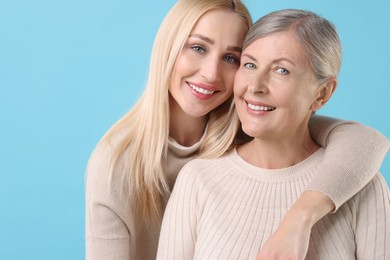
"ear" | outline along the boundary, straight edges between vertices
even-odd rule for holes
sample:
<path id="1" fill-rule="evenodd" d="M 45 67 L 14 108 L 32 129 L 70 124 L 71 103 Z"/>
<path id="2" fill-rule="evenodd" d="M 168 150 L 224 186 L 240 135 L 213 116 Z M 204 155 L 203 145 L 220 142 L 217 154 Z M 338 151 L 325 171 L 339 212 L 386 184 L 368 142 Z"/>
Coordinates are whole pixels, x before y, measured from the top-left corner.
<path id="1" fill-rule="evenodd" d="M 333 77 L 322 83 L 319 87 L 319 91 L 318 95 L 316 99 L 313 103 L 311 107 L 312 111 L 316 111 L 318 110 L 327 103 L 333 94 L 336 89 L 337 85 L 337 78 Z"/>

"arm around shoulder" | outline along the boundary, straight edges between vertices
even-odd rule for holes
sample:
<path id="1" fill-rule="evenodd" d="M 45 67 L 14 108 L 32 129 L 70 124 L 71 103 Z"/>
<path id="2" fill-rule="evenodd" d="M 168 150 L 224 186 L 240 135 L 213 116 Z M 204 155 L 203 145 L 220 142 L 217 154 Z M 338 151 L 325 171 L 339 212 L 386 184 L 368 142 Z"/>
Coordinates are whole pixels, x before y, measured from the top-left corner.
<path id="1" fill-rule="evenodd" d="M 309 123 L 310 133 L 315 141 L 326 149 L 324 160 L 318 166 L 318 172 L 302 195 L 294 204 L 288 212 L 277 230 L 262 248 L 257 259 L 270 259 L 269 255 L 278 256 L 293 257 L 305 255 L 307 251 L 310 228 L 320 219 L 332 210 L 336 210 L 341 205 L 361 190 L 377 173 L 389 148 L 389 140 L 376 130 L 358 123 L 322 116 L 313 116 Z M 281 241 L 283 241 L 284 247 L 279 247 Z"/>
<path id="2" fill-rule="evenodd" d="M 319 165 L 317 174 L 307 188 L 307 190 L 317 191 L 329 197 L 333 202 L 335 206 L 335 210 L 359 191 L 373 178 L 378 171 L 389 148 L 390 143 L 388 139 L 378 131 L 374 129 L 356 122 L 347 121 L 323 116 L 313 116 L 310 122 L 310 131 L 315 141 L 326 148 L 325 156 L 323 162 Z"/>

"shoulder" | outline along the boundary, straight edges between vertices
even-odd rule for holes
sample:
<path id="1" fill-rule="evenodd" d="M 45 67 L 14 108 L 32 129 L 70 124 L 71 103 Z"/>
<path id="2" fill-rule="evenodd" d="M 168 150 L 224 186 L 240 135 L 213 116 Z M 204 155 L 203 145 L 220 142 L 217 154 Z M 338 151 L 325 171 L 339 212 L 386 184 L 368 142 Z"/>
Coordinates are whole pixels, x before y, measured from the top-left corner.
<path id="1" fill-rule="evenodd" d="M 89 223 L 88 225 L 93 225 L 96 229 L 98 225 L 105 229 L 108 222 L 112 226 L 117 225 L 123 227 L 123 222 L 128 228 L 132 227 L 133 215 L 135 210 L 127 183 L 123 178 L 125 173 L 117 169 L 119 168 L 115 165 L 114 171 L 111 172 L 111 162 L 115 155 L 115 151 L 117 143 L 113 142 L 109 142 L 104 139 L 98 143 L 91 156 L 87 167 L 85 183 L 85 191 L 86 213 Z M 94 225 L 91 221 L 98 224 Z M 123 164 L 123 162 L 119 162 L 119 164 Z"/>
<path id="2" fill-rule="evenodd" d="M 126 138 L 126 133 L 122 132 L 113 135 L 111 135 L 108 137 L 103 137 L 98 143 L 95 147 L 89 159 L 88 166 L 88 168 L 93 167 L 99 166 L 100 167 L 106 165 L 113 157 L 115 153 L 115 152 L 125 140 Z"/>
<path id="3" fill-rule="evenodd" d="M 204 158 L 200 158 L 194 159 L 185 164 L 181 170 L 178 175 L 177 182 L 186 181 L 190 180 L 193 182 L 203 183 L 210 180 L 210 178 L 216 178 L 221 175 L 227 174 L 226 168 L 228 168 L 231 163 L 230 158 L 232 156 L 231 152 L 227 152 L 226 154 L 218 158 L 208 159 Z"/>
<path id="4" fill-rule="evenodd" d="M 374 192 L 377 193 L 388 194 L 389 190 L 386 181 L 382 175 L 378 172 L 370 182 L 363 188 L 361 192 L 364 193 Z"/>
<path id="5" fill-rule="evenodd" d="M 389 208 L 390 206 L 390 194 L 388 186 L 383 176 L 378 172 L 371 181 L 358 193 L 354 196 L 351 200 L 355 202 L 359 207 L 363 206 L 367 206 L 369 207 L 373 206 Z"/>
<path id="6" fill-rule="evenodd" d="M 120 183 L 122 178 L 119 175 L 120 171 L 118 170 L 123 162 L 120 157 L 115 166 L 115 174 L 111 174 L 111 171 L 113 160 L 116 156 L 117 150 L 121 144 L 124 140 L 124 134 L 118 134 L 109 139 L 104 138 L 97 144 L 92 153 L 89 159 L 86 169 L 86 181 L 87 189 L 96 190 L 103 190 L 108 189 L 109 186 L 118 186 Z"/>
<path id="7" fill-rule="evenodd" d="M 218 158 L 206 159 L 208 158 L 200 158 L 194 159 L 190 161 L 184 165 L 181 171 L 184 172 L 203 172 L 208 171 L 214 169 L 219 166 L 228 163 L 230 160 L 231 155 L 232 157 L 232 152 L 227 152 L 222 156 Z"/>
<path id="8" fill-rule="evenodd" d="M 87 165 L 86 174 L 86 179 L 87 183 L 93 181 L 99 180 L 104 177 L 108 177 L 109 170 L 111 161 L 113 157 L 114 153 L 114 148 L 109 142 L 105 140 L 101 140 L 96 146 L 93 151 L 90 157 Z"/>

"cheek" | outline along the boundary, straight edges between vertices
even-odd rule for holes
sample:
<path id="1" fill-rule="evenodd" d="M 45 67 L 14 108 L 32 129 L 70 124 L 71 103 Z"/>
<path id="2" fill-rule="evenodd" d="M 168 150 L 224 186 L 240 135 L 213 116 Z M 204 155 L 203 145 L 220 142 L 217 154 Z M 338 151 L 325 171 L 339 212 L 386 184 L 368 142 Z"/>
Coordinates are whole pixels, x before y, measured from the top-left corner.
<path id="1" fill-rule="evenodd" d="M 307 108 L 310 109 L 312 108 L 313 104 L 315 104 L 318 96 L 318 91 L 317 86 L 314 86 L 305 93 L 306 94 L 302 99 L 302 103 L 305 103 Z"/>
<path id="2" fill-rule="evenodd" d="M 241 70 L 238 70 L 235 76 L 234 81 L 233 92 L 234 90 L 234 95 L 240 95 L 244 90 L 244 86 L 246 86 L 246 84 L 244 80 L 245 78 L 240 71 Z"/>
<path id="3" fill-rule="evenodd" d="M 172 76 L 170 77 L 175 77 L 177 78 L 183 76 L 187 76 L 185 75 L 190 74 L 193 69 L 197 67 L 196 60 L 192 58 L 184 51 L 184 52 L 180 54 L 177 58 L 174 66 Z"/>
<path id="4" fill-rule="evenodd" d="M 298 117 L 301 117 L 302 114 L 306 114 L 307 110 L 308 110 L 308 106 L 306 98 L 303 98 L 302 93 L 293 92 L 289 91 L 281 91 L 274 95 L 273 99 L 276 103 L 277 107 L 281 108 L 281 112 L 285 113 L 290 119 Z"/>
<path id="5" fill-rule="evenodd" d="M 244 107 L 243 109 L 243 104 L 242 99 L 241 99 L 235 95 L 234 98 L 235 110 L 239 119 L 242 123 L 244 122 L 243 111 Z"/>
<path id="6" fill-rule="evenodd" d="M 233 93 L 234 83 L 235 76 L 236 70 L 234 69 L 226 69 L 224 70 L 223 71 L 223 75 L 224 83 L 226 87 L 226 90 L 230 91 L 231 95 Z"/>
<path id="7" fill-rule="evenodd" d="M 181 71 L 181 67 L 183 67 L 182 62 L 183 64 L 183 58 L 182 60 L 180 56 L 178 56 L 173 67 L 172 72 L 170 77 L 170 81 L 171 83 L 175 81 L 178 77 Z"/>
<path id="8" fill-rule="evenodd" d="M 175 90 L 179 88 L 180 84 L 180 82 L 176 68 L 173 69 L 175 70 L 173 70 L 170 78 L 169 85 L 168 89 L 170 93 L 174 95 Z"/>
<path id="9" fill-rule="evenodd" d="M 293 95 L 287 102 L 291 103 L 290 104 L 290 106 L 294 112 L 295 113 L 300 116 L 305 116 L 308 114 L 306 113 L 311 113 L 311 106 L 313 102 L 312 96 L 307 93 L 296 93 L 296 95 Z"/>

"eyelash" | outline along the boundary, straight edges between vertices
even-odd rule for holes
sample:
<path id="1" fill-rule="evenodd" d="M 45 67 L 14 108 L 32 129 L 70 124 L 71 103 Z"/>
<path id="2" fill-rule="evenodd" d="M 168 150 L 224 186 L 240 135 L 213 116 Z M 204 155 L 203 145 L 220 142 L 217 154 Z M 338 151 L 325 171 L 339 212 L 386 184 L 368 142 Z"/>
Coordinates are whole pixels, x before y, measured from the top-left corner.
<path id="1" fill-rule="evenodd" d="M 290 72 L 286 69 L 282 67 L 278 67 L 275 69 L 275 73 L 276 72 L 281 75 L 288 75 Z M 247 63 L 243 64 L 244 67 L 251 70 L 255 69 L 258 67 L 255 64 L 251 63 Z"/>
<path id="2" fill-rule="evenodd" d="M 239 63 L 239 59 L 233 55 L 226 55 L 225 57 L 224 55 L 224 60 L 230 63 L 235 64 Z M 233 61 L 229 60 L 232 59 L 233 59 Z"/>
<path id="3" fill-rule="evenodd" d="M 225 55 L 223 59 L 229 63 L 235 64 L 239 63 L 239 60 L 236 56 L 229 54 L 227 55 Z M 206 52 L 207 50 L 204 46 L 200 45 L 191 45 L 190 48 L 196 52 L 201 54 Z"/>
<path id="4" fill-rule="evenodd" d="M 286 69 L 282 67 L 278 67 L 278 69 L 277 67 L 275 71 L 279 74 L 284 75 L 290 74 L 288 73 L 290 72 Z M 279 71 L 281 70 L 285 71 L 283 72 Z"/>
<path id="5" fill-rule="evenodd" d="M 190 48 L 195 51 L 199 53 L 203 53 L 207 50 L 206 49 L 204 46 L 200 45 L 192 45 Z"/>
<path id="6" fill-rule="evenodd" d="M 255 64 L 251 63 L 246 63 L 242 65 L 244 66 L 244 67 L 251 70 L 254 69 L 256 69 L 257 68 Z"/>

